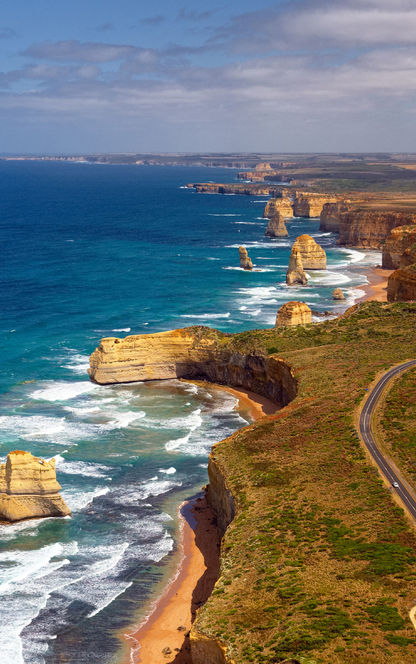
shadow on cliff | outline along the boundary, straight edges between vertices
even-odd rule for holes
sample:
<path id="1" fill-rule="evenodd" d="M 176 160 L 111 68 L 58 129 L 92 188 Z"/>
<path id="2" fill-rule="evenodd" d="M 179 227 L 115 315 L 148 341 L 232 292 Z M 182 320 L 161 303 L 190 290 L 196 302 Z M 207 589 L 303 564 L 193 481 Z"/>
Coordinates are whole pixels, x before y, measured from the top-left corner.
<path id="1" fill-rule="evenodd" d="M 220 539 L 215 517 L 206 500 L 205 494 L 201 492 L 190 498 L 181 509 L 181 514 L 191 527 L 195 534 L 195 542 L 197 547 L 201 552 L 204 558 L 204 562 L 207 568 L 198 581 L 193 591 L 191 607 L 192 615 L 192 623 L 195 619 L 196 612 L 208 599 L 219 576 L 220 564 Z M 189 631 L 184 636 L 183 644 L 174 659 L 169 661 L 169 664 L 192 664 L 190 646 Z"/>

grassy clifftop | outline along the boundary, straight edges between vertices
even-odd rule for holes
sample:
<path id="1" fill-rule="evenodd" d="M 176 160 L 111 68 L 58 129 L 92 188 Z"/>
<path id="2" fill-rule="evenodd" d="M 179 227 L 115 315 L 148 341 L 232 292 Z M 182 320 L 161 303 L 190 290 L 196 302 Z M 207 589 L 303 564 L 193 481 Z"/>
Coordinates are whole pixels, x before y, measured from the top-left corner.
<path id="1" fill-rule="evenodd" d="M 377 373 L 415 355 L 416 304 L 384 305 L 372 302 L 356 307 L 342 318 L 319 325 L 283 330 L 260 330 L 221 338 L 224 344 L 236 350 L 277 354 L 291 364 L 299 381 L 299 393 L 295 400 L 279 413 L 240 431 L 214 448 L 213 455 L 234 495 L 238 513 L 223 539 L 221 577 L 210 600 L 199 612 L 196 628 L 226 645 L 229 658 L 239 664 L 280 662 L 292 658 L 302 663 L 355 664 L 416 662 L 416 636 L 407 613 L 416 602 L 416 535 L 362 449 L 354 425 L 354 412 Z"/>

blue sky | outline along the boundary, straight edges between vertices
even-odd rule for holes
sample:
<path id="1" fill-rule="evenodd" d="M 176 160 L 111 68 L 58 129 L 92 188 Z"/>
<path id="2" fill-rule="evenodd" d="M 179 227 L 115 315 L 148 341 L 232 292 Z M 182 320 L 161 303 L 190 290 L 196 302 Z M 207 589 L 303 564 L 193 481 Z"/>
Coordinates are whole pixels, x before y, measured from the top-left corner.
<path id="1" fill-rule="evenodd" d="M 134 152 L 213 151 L 416 151 L 416 0 L 285 0 L 253 3 L 243 0 L 203 4 L 197 2 L 112 0 L 2 0 L 0 14 L 0 152 L 59 152 L 129 151 Z"/>

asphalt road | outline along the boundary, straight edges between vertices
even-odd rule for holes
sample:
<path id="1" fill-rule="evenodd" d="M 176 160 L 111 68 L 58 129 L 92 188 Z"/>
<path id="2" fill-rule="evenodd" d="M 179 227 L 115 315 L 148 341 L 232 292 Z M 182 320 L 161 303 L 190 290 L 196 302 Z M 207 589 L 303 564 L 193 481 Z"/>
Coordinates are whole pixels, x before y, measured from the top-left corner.
<path id="1" fill-rule="evenodd" d="M 362 410 L 359 423 L 360 432 L 365 445 L 376 462 L 379 468 L 392 486 L 393 491 L 395 491 L 416 521 L 416 501 L 409 492 L 399 476 L 395 472 L 387 460 L 377 446 L 371 430 L 371 418 L 378 401 L 385 388 L 392 379 L 409 368 L 416 365 L 416 360 L 411 360 L 389 370 L 380 380 L 372 390 Z M 393 486 L 396 482 L 398 486 Z"/>

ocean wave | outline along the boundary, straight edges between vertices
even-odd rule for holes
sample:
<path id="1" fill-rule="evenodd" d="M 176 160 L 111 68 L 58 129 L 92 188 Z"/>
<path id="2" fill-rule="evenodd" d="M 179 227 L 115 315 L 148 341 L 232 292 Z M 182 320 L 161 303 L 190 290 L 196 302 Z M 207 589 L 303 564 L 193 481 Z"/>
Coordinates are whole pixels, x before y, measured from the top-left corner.
<path id="1" fill-rule="evenodd" d="M 169 475 L 177 473 L 176 468 L 172 467 L 170 467 L 166 469 L 159 469 L 159 473 L 160 472 L 164 474 L 168 474 Z"/>
<path id="2" fill-rule="evenodd" d="M 71 461 L 66 459 L 61 455 L 59 454 L 54 457 L 56 462 L 56 466 L 60 473 L 80 476 L 81 475 L 89 477 L 109 479 L 108 474 L 112 469 L 107 466 L 105 466 L 91 462 L 77 461 Z"/>
<path id="3" fill-rule="evenodd" d="M 268 242 L 254 241 L 243 242 L 229 245 L 225 245 L 225 248 L 232 248 L 237 249 L 241 246 L 254 249 L 260 248 L 273 249 L 284 247 L 290 247 L 291 243 L 285 240 L 273 239 Z"/>
<path id="4" fill-rule="evenodd" d="M 351 278 L 345 274 L 336 272 L 328 271 L 321 271 L 308 274 L 308 279 L 311 284 L 315 283 L 329 286 L 334 285 L 338 285 L 348 283 L 351 281 Z"/>
<path id="5" fill-rule="evenodd" d="M 116 328 L 111 331 L 115 332 L 130 332 L 131 330 L 131 328 L 129 327 L 127 328 Z"/>
<path id="6" fill-rule="evenodd" d="M 232 222 L 232 224 L 239 225 L 250 225 L 259 226 L 261 225 L 257 222 L 243 221 L 234 221 L 236 222 Z"/>
<path id="7" fill-rule="evenodd" d="M 180 315 L 180 317 L 185 318 L 210 319 L 214 319 L 229 318 L 231 314 L 232 313 L 228 312 L 227 313 L 199 314 L 186 314 Z"/>
<path id="8" fill-rule="evenodd" d="M 42 389 L 36 390 L 29 395 L 32 399 L 39 400 L 51 401 L 53 402 L 70 400 L 79 396 L 97 389 L 99 386 L 89 381 L 76 382 L 60 381 L 47 381 Z"/>
<path id="9" fill-rule="evenodd" d="M 99 487 L 94 490 L 81 492 L 77 489 L 65 490 L 61 492 L 72 512 L 80 511 L 87 507 L 94 499 L 107 494 L 110 490 L 109 487 Z"/>
<path id="10" fill-rule="evenodd" d="M 226 214 L 222 213 L 208 213 L 207 217 L 208 216 L 219 217 L 238 217 L 242 215 L 240 214 L 233 213 L 235 214 L 230 213 Z"/>
<path id="11" fill-rule="evenodd" d="M 62 368 L 68 369 L 79 375 L 86 375 L 89 367 L 89 356 L 75 353 L 71 358 L 70 361 L 66 364 L 61 365 Z"/>
<path id="12" fill-rule="evenodd" d="M 211 257 L 206 257 L 207 260 L 215 261 L 219 261 L 220 259 L 221 258 Z"/>

